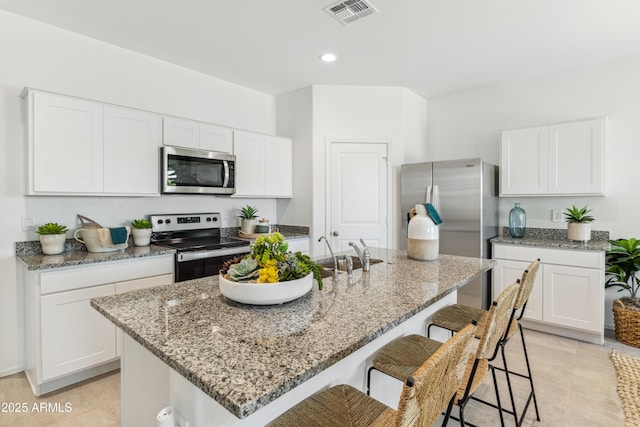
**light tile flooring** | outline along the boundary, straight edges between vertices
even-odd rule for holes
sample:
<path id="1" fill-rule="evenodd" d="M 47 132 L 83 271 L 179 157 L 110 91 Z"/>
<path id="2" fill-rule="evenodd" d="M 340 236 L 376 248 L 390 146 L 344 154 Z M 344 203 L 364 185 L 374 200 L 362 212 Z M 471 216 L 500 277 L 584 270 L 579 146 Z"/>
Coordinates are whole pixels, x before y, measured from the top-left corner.
<path id="1" fill-rule="evenodd" d="M 639 357 L 640 350 L 622 345 L 609 337 L 604 347 L 528 330 L 525 333 L 531 361 L 540 411 L 541 422 L 535 421 L 535 413 L 532 404 L 523 423 L 527 426 L 594 426 L 613 427 L 626 425 L 616 390 L 615 373 L 609 359 L 611 348 Z M 26 403 L 27 413 L 14 413 L 0 412 L 0 426 L 76 426 L 81 427 L 120 426 L 120 388 L 119 371 L 37 398 L 33 396 L 25 377 L 22 373 L 0 378 L 0 401 L 4 405 Z M 479 426 L 499 426 L 497 410 L 472 401 L 465 412 L 467 420 Z M 516 336 L 507 344 L 509 368 L 524 372 L 524 363 L 519 336 Z M 33 405 L 42 402 L 59 403 L 63 411 L 67 401 L 71 406 L 70 412 L 33 412 Z M 516 377 L 513 384 L 516 391 L 516 404 L 521 406 L 528 391 L 527 381 Z M 495 401 L 493 387 L 488 381 L 478 392 L 488 400 Z M 503 375 L 499 375 L 502 401 L 509 405 Z M 515 424 L 508 414 L 505 419 L 508 426 Z M 452 419 L 449 425 L 459 425 Z"/>

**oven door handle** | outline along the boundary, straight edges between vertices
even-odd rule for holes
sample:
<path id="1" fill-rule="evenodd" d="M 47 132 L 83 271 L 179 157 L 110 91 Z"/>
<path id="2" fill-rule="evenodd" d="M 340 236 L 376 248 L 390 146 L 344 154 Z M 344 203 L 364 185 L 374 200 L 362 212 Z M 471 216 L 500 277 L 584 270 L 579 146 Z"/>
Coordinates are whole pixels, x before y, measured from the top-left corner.
<path id="1" fill-rule="evenodd" d="M 227 188 L 229 183 L 230 176 L 229 165 L 227 160 L 224 160 L 223 163 L 224 171 L 224 175 L 223 188 Z"/>
<path id="2" fill-rule="evenodd" d="M 208 250 L 181 252 L 177 254 L 177 262 L 183 262 L 190 261 L 207 258 L 212 258 L 222 256 L 241 254 L 246 254 L 250 252 L 250 246 L 244 246 L 242 247 L 235 247 L 224 249 Z"/>

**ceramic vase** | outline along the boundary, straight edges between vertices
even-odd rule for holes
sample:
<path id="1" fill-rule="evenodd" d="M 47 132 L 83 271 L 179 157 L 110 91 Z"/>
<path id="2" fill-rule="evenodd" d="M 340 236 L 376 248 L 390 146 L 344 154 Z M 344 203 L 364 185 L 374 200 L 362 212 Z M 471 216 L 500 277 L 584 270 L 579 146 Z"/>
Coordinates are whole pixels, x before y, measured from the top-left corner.
<path id="1" fill-rule="evenodd" d="M 425 206 L 419 204 L 415 206 L 416 215 L 411 218 L 408 227 L 408 242 L 407 253 L 409 258 L 420 260 L 437 260 L 439 252 L 439 231 L 438 227 L 434 222 L 427 214 Z"/>
<path id="2" fill-rule="evenodd" d="M 257 223 L 257 219 L 254 218 L 250 219 L 243 218 L 241 221 L 241 231 L 246 234 L 254 234 Z"/>
<path id="3" fill-rule="evenodd" d="M 152 232 L 152 228 L 143 229 L 139 229 L 134 227 L 132 230 L 132 235 L 135 246 L 147 246 L 150 244 L 150 240 Z"/>
<path id="4" fill-rule="evenodd" d="M 64 246 L 66 239 L 66 234 L 51 234 L 47 235 L 40 235 L 39 237 L 42 248 L 42 252 L 47 255 L 54 255 L 62 253 L 64 250 Z"/>
<path id="5" fill-rule="evenodd" d="M 587 223 L 573 223 L 569 222 L 567 225 L 567 236 L 569 240 L 585 242 L 590 240 L 591 236 L 591 224 Z"/>

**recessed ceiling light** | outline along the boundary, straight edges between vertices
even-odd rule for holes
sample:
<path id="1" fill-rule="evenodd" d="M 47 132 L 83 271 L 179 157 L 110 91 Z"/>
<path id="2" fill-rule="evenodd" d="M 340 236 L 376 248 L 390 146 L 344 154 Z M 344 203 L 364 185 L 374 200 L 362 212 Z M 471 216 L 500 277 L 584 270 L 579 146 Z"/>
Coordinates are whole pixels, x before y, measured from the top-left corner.
<path id="1" fill-rule="evenodd" d="M 320 59 L 324 62 L 332 62 L 336 61 L 337 57 L 335 54 L 331 53 L 326 53 L 322 55 L 321 54 Z"/>

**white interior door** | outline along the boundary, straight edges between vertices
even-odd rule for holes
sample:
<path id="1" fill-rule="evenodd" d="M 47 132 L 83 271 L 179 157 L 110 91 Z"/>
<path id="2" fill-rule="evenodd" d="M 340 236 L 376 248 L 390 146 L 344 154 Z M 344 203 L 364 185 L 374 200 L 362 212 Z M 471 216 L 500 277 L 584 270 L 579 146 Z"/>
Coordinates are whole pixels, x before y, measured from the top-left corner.
<path id="1" fill-rule="evenodd" d="M 389 199 L 388 194 L 387 143 L 352 143 L 332 142 L 330 149 L 328 212 L 329 223 L 328 228 L 334 250 L 339 251 L 349 250 L 349 241 L 359 242 L 361 237 L 369 246 L 387 248 L 388 232 L 387 220 Z"/>

